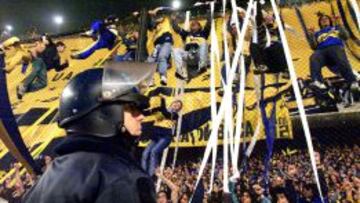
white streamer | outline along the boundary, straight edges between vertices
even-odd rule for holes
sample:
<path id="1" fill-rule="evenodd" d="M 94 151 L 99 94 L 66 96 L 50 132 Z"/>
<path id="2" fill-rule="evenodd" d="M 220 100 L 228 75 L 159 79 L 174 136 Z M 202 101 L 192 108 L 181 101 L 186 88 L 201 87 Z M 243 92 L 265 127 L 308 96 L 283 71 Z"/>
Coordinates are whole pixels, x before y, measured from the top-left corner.
<path id="1" fill-rule="evenodd" d="M 180 133 L 181 133 L 182 117 L 183 116 L 181 110 L 179 113 L 179 117 L 177 121 L 176 125 L 174 125 L 172 130 L 172 134 L 176 134 L 176 139 L 175 137 L 176 145 L 176 146 L 174 150 L 174 155 L 172 164 L 172 168 L 175 168 L 177 157 L 179 145 Z M 162 155 L 162 158 L 160 166 L 160 173 L 162 174 L 165 166 L 168 153 L 169 149 L 169 147 L 167 147 L 164 151 Z M 175 93 L 175 97 L 182 96 L 184 93 L 184 83 L 183 81 L 179 82 L 177 81 L 177 87 L 179 88 L 176 88 Z M 184 29 L 189 29 L 190 23 L 190 15 L 191 15 L 190 11 L 186 11 L 186 17 L 184 25 Z M 158 192 L 160 188 L 161 183 L 161 179 L 160 178 L 157 180 L 156 191 Z M 179 86 L 180 84 L 180 87 L 178 87 Z M 175 129 L 176 126 L 176 131 Z"/>
<path id="2" fill-rule="evenodd" d="M 261 117 L 261 113 L 259 108 L 260 106 L 259 102 L 261 97 L 261 89 L 260 85 L 261 85 L 258 77 L 254 73 L 253 77 L 255 86 L 255 91 L 257 98 L 257 103 L 256 105 L 259 110 L 258 113 L 258 119 L 256 128 L 253 136 L 250 143 L 247 148 L 245 154 L 246 157 L 250 157 L 256 144 L 258 139 L 257 140 L 259 133 L 260 135 L 260 129 L 262 120 Z"/>
<path id="3" fill-rule="evenodd" d="M 356 0 L 350 0 L 351 5 L 355 13 L 357 21 L 357 24 L 360 31 L 360 10 Z"/>
<path id="4" fill-rule="evenodd" d="M 252 17 L 253 25 L 253 35 L 252 42 L 256 44 L 258 43 L 257 25 L 256 23 L 257 7 L 257 3 L 255 0 L 253 7 L 253 13 Z"/>
<path id="5" fill-rule="evenodd" d="M 238 97 L 237 108 L 237 115 L 236 122 L 235 135 L 232 134 L 231 136 L 235 136 L 234 156 L 232 156 L 233 171 L 236 175 L 239 171 L 238 164 L 239 154 L 241 135 L 243 115 L 243 111 L 245 95 L 245 86 L 246 74 L 244 58 L 243 54 L 241 54 L 240 59 L 240 89 Z M 234 18 L 236 28 L 239 38 L 237 42 L 237 51 L 243 52 L 243 47 L 244 39 L 248 26 L 250 15 L 252 8 L 253 3 L 249 2 L 248 9 L 241 31 L 240 30 L 240 26 L 238 18 Z M 231 0 L 233 12 L 237 12 L 237 6 L 235 0 Z M 237 58 L 233 58 L 233 66 L 237 66 L 238 64 Z M 237 57 L 239 56 L 234 56 Z"/>
<path id="6" fill-rule="evenodd" d="M 311 136 L 310 130 L 307 119 L 300 90 L 299 86 L 297 82 L 297 78 L 294 66 L 292 60 L 292 58 L 289 47 L 286 37 L 282 22 L 276 5 L 275 0 L 270 0 L 275 16 L 276 21 L 278 25 L 281 39 L 283 46 L 288 67 L 295 96 L 297 105 L 299 110 L 299 112 L 303 127 L 305 136 L 309 151 L 312 168 L 314 173 L 315 179 L 318 189 L 322 202 L 324 202 L 322 192 L 315 160 L 314 151 Z"/>
<path id="7" fill-rule="evenodd" d="M 225 68 L 226 76 L 224 77 L 228 78 L 229 76 L 230 62 L 230 57 L 228 45 L 227 34 L 228 33 L 224 30 L 227 30 L 226 13 L 226 0 L 223 0 L 223 19 L 224 17 L 223 24 L 223 31 L 224 29 L 223 36 L 223 41 L 225 64 Z M 225 117 L 224 129 L 225 129 L 225 125 L 229 125 L 227 126 L 226 127 L 227 131 L 224 131 L 224 136 L 230 136 L 230 150 L 232 157 L 234 153 L 234 137 L 232 136 L 233 132 L 233 127 L 232 125 L 233 121 L 232 117 L 228 116 L 229 117 Z M 228 101 L 227 99 L 226 108 L 226 114 L 231 116 L 233 111 L 232 106 L 232 97 L 233 93 L 231 88 L 231 96 Z"/>
<path id="8" fill-rule="evenodd" d="M 214 15 L 214 3 L 213 1 L 210 5 L 210 10 L 212 18 L 210 19 L 212 20 L 211 25 L 211 51 L 210 56 L 211 60 L 210 79 L 210 86 L 211 108 L 211 114 L 212 120 L 214 120 L 216 116 L 217 113 L 216 108 L 217 108 L 216 103 L 216 80 L 215 75 L 216 77 L 215 68 L 215 56 L 216 58 L 216 64 L 219 65 L 220 63 L 220 57 L 218 45 L 218 41 L 216 33 Z M 215 175 L 215 171 L 217 152 L 217 134 L 216 137 L 216 141 L 211 145 L 212 149 L 212 167 L 210 179 L 210 185 L 208 193 L 210 193 L 212 190 L 213 183 Z"/>
<path id="9" fill-rule="evenodd" d="M 225 193 L 229 193 L 229 128 L 229 117 L 230 117 L 229 115 L 225 117 L 223 133 L 223 190 Z M 229 108 L 227 107 L 225 111 L 228 113 L 229 113 Z M 228 103 L 228 101 L 225 101 L 227 106 L 229 106 Z M 231 113 L 230 115 L 232 115 Z"/>
<path id="10" fill-rule="evenodd" d="M 184 28 L 185 30 L 189 30 L 190 26 L 190 22 L 191 12 L 190 11 L 186 11 L 185 21 L 184 24 Z"/>
<path id="11" fill-rule="evenodd" d="M 226 100 L 225 107 L 225 111 L 228 116 L 226 116 L 224 120 L 223 137 L 223 190 L 225 193 L 229 193 L 229 134 L 230 136 L 229 131 L 230 130 L 229 126 L 230 122 L 231 122 L 229 118 L 231 117 L 232 113 L 232 104 L 231 106 L 232 100 L 232 94 L 231 92 L 229 100 Z M 228 79 L 228 75 L 230 63 L 229 50 L 228 50 L 226 26 L 226 0 L 223 0 L 223 5 L 222 3 L 223 9 L 223 42 L 225 61 L 226 76 Z M 230 138 L 230 143 L 232 148 L 233 148 L 233 142 L 234 140 Z M 230 148 L 231 152 L 233 152 L 234 151 Z"/>
<path id="12" fill-rule="evenodd" d="M 250 143 L 247 148 L 245 153 L 246 157 L 250 157 L 250 155 L 251 155 L 256 144 L 258 139 L 257 140 L 259 133 L 260 135 L 261 117 L 259 117 L 258 120 L 258 122 L 253 136 Z"/>
<path id="13" fill-rule="evenodd" d="M 242 29 L 240 33 L 239 41 L 238 46 L 235 53 L 234 63 L 232 65 L 229 76 L 229 80 L 225 86 L 225 91 L 224 96 L 220 105 L 218 113 L 214 119 L 212 119 L 213 121 L 212 125 L 212 129 L 207 146 L 206 146 L 203 160 L 199 169 L 199 172 L 195 187 L 197 187 L 201 178 L 205 168 L 211 152 L 213 145 L 217 143 L 217 138 L 219 127 L 224 115 L 225 105 L 224 106 L 227 97 L 228 98 L 231 90 L 233 79 L 234 81 L 234 75 L 235 73 L 238 60 L 242 51 L 241 48 L 243 45 L 244 40 L 245 36 L 245 29 Z M 248 6 L 244 22 L 244 27 L 247 27 L 249 23 L 250 14 L 252 5 L 254 0 L 249 0 L 249 6 Z"/>
<path id="14" fill-rule="evenodd" d="M 163 174 L 163 172 L 165 165 L 168 153 L 169 148 L 168 147 L 163 151 L 162 158 L 160 166 L 160 173 Z M 159 178 L 157 179 L 156 188 L 156 192 L 159 192 L 161 184 L 161 179 Z"/>
<path id="15" fill-rule="evenodd" d="M 180 110 L 179 115 L 176 125 L 176 136 L 175 140 L 176 142 L 176 146 L 174 150 L 174 155 L 172 164 L 172 168 L 175 168 L 177 157 L 179 146 L 179 141 L 181 132 L 181 128 L 183 116 L 182 111 L 181 112 Z M 180 84 L 180 92 L 177 92 L 177 95 L 174 96 L 177 97 L 180 95 L 182 97 L 184 93 L 184 81 L 181 81 Z"/>
<path id="16" fill-rule="evenodd" d="M 239 153 L 241 136 L 242 126 L 244 105 L 245 93 L 245 85 L 246 75 L 244 59 L 243 55 L 241 55 L 240 64 L 241 72 L 240 87 L 240 91 L 238 96 L 237 111 L 236 125 L 235 134 L 235 156 L 233 157 L 233 161 L 236 165 L 235 169 L 234 167 L 234 172 L 237 173 L 239 169 L 238 166 Z M 245 29 L 247 28 L 242 28 Z"/>
<path id="17" fill-rule="evenodd" d="M 179 117 L 177 121 L 176 132 L 176 146 L 174 150 L 174 155 L 172 164 L 172 168 L 175 168 L 177 157 L 178 152 L 179 148 L 179 142 L 181 131 L 182 119 L 183 117 L 182 112 L 183 111 L 179 112 Z M 186 11 L 186 16 L 184 24 L 184 29 L 187 30 L 189 29 L 190 25 L 190 21 L 191 13 L 190 11 Z M 178 91 L 176 91 L 176 93 L 175 97 L 178 97 L 179 93 L 181 97 L 182 97 L 184 93 L 184 81 L 180 81 L 180 92 Z M 178 83 L 177 86 L 179 85 Z"/>

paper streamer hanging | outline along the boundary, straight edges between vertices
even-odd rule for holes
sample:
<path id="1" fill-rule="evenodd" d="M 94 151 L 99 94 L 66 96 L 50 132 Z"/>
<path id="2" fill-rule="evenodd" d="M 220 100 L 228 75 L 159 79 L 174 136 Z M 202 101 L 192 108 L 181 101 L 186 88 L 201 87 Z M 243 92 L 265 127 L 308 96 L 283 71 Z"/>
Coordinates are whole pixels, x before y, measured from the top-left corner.
<path id="1" fill-rule="evenodd" d="M 233 64 L 230 71 L 228 83 L 225 86 L 225 91 L 224 96 L 222 99 L 218 113 L 214 119 L 212 119 L 213 123 L 212 129 L 207 146 L 206 145 L 204 156 L 201 165 L 199 169 L 199 172 L 195 186 L 196 187 L 197 187 L 202 176 L 206 165 L 210 155 L 214 142 L 216 145 L 219 127 L 224 115 L 225 102 L 224 102 L 229 96 L 234 78 L 234 75 L 236 70 L 236 66 L 237 64 Z M 248 26 L 252 4 L 253 4 L 253 0 L 250 0 L 249 3 L 245 17 L 244 22 L 244 27 Z M 239 44 L 238 44 L 241 48 L 243 45 L 245 34 L 245 29 L 243 29 L 240 33 Z M 239 47 L 237 47 L 234 60 L 237 63 L 239 58 L 242 51 Z"/>
<path id="2" fill-rule="evenodd" d="M 315 181 L 317 185 L 320 196 L 323 203 L 323 197 L 317 169 L 315 160 L 313 144 L 312 143 L 311 135 L 310 130 L 307 119 L 299 86 L 297 82 L 297 78 L 294 65 L 293 64 L 291 55 L 288 43 L 286 37 L 285 33 L 278 10 L 276 5 L 275 0 L 270 0 L 275 16 L 275 19 L 278 25 L 279 30 L 281 39 L 283 46 L 288 67 L 293 88 L 300 116 L 303 127 L 306 140 L 310 156 L 311 163 L 315 178 Z"/>
<path id="3" fill-rule="evenodd" d="M 214 15 L 215 4 L 213 1 L 210 5 L 210 10 L 212 18 L 210 19 L 212 20 L 211 25 L 211 50 L 210 57 L 211 61 L 210 74 L 210 86 L 211 108 L 211 116 L 212 120 L 214 120 L 217 114 L 216 97 L 216 78 L 215 66 L 220 64 L 220 58 L 219 54 L 218 41 L 216 33 Z M 208 193 L 212 192 L 212 187 L 214 179 L 215 174 L 215 170 L 217 153 L 217 134 L 216 136 L 216 140 L 214 144 L 212 145 L 208 145 L 211 147 L 212 151 L 212 167 L 210 179 L 210 185 Z"/>

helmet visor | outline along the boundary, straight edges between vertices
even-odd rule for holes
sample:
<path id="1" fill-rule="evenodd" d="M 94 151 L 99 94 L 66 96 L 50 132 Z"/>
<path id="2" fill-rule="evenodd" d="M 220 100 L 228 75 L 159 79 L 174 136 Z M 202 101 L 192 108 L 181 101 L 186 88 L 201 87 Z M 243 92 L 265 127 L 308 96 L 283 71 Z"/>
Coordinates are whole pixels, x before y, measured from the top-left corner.
<path id="1" fill-rule="evenodd" d="M 127 62 L 123 62 L 119 63 L 114 63 L 108 64 L 106 68 L 104 68 L 103 78 L 102 85 L 102 101 L 114 101 L 130 93 L 139 93 L 141 88 L 149 86 L 154 74 L 156 69 L 156 65 L 151 63 Z"/>

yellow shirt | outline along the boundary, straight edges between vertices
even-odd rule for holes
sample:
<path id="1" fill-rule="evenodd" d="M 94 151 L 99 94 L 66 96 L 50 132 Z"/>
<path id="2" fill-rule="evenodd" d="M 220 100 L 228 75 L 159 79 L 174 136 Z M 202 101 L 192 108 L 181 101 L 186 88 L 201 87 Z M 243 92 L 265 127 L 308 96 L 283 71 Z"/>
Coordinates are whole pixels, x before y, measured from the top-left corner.
<path id="1" fill-rule="evenodd" d="M 22 64 L 22 59 L 27 53 L 24 49 L 20 48 L 17 48 L 16 51 L 15 55 L 10 58 L 6 64 L 6 69 L 10 71 L 11 71 L 17 67 L 15 66 L 18 66 Z"/>
<path id="2" fill-rule="evenodd" d="M 169 18 L 165 17 L 164 18 L 161 22 L 157 24 L 154 32 L 153 38 L 153 42 L 154 42 L 158 39 L 164 34 L 167 33 L 171 33 L 172 29 L 171 31 L 171 26 Z"/>
<path id="3" fill-rule="evenodd" d="M 173 99 L 169 97 L 161 96 L 154 96 L 150 98 L 150 107 L 149 111 L 151 112 L 151 115 L 147 116 L 144 120 L 143 122 L 154 122 L 153 126 L 160 127 L 170 129 L 175 125 L 176 121 L 169 118 L 166 118 L 164 114 L 161 111 L 165 109 L 161 109 L 163 104 L 161 103 L 165 101 L 165 107 L 166 107 L 170 104 Z"/>

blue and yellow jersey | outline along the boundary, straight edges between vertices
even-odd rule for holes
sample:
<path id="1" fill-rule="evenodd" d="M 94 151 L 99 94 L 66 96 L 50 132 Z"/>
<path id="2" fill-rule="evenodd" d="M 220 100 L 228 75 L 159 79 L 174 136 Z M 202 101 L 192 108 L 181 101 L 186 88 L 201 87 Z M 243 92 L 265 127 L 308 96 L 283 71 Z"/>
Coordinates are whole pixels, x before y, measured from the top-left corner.
<path id="1" fill-rule="evenodd" d="M 343 41 L 340 37 L 340 30 L 338 26 L 329 26 L 327 27 L 322 29 L 315 33 L 315 37 L 318 44 L 316 49 L 320 49 L 325 48 L 331 46 L 344 46 Z"/>
<path id="2" fill-rule="evenodd" d="M 3 46 L 5 47 L 9 47 L 13 45 L 18 42 L 20 42 L 20 39 L 17 37 L 12 37 L 8 39 L 3 42 L 2 43 Z"/>
<path id="3" fill-rule="evenodd" d="M 170 21 L 167 17 L 163 17 L 163 18 L 160 23 L 159 21 L 156 25 L 154 31 L 153 39 L 154 45 L 161 44 L 168 42 L 173 43 L 173 40 L 171 32 L 172 32 Z"/>
<path id="4" fill-rule="evenodd" d="M 201 45 L 199 44 L 207 43 L 207 39 L 208 35 L 204 34 L 202 33 L 204 32 L 199 32 L 197 33 L 191 34 L 186 37 L 185 44 L 196 44 Z"/>
<path id="5" fill-rule="evenodd" d="M 196 44 L 201 45 L 199 44 L 207 43 L 207 38 L 209 37 L 210 33 L 211 26 L 210 22 L 212 21 L 208 20 L 205 25 L 204 28 L 196 32 L 191 32 L 179 27 L 176 23 L 173 23 L 174 30 L 179 34 L 185 43 L 186 44 Z"/>
<path id="6" fill-rule="evenodd" d="M 133 38 L 133 33 L 131 33 L 124 35 L 125 36 L 120 35 L 120 43 L 121 43 L 117 51 L 118 56 L 119 55 L 123 55 L 130 51 L 135 51 L 137 48 L 137 40 Z"/>
<path id="7" fill-rule="evenodd" d="M 124 39 L 123 37 L 122 40 L 123 44 L 127 47 L 128 50 L 133 50 L 137 49 L 137 39 L 136 41 L 133 37 L 133 33 L 130 33 L 126 35 Z"/>
<path id="8" fill-rule="evenodd" d="M 11 71 L 17 67 L 17 66 L 22 64 L 22 60 L 23 56 L 27 54 L 27 52 L 23 47 L 22 45 L 16 46 L 17 47 L 12 47 L 14 44 L 20 42 L 20 39 L 17 37 L 11 37 L 3 42 L 2 45 L 3 46 L 9 48 L 11 47 L 10 51 L 6 53 L 7 57 L 5 67 L 6 65 L 6 70 L 7 70 Z"/>
<path id="9" fill-rule="evenodd" d="M 26 55 L 28 55 L 28 52 L 22 48 L 21 47 L 14 50 L 16 51 L 14 55 L 10 58 L 8 60 L 6 63 L 6 69 L 11 71 L 15 69 L 16 67 L 21 65 L 22 63 L 22 58 Z"/>
<path id="10" fill-rule="evenodd" d="M 178 116 L 176 113 L 172 113 L 168 112 L 167 108 L 171 103 L 173 100 L 174 102 L 173 98 L 169 97 L 161 96 L 154 96 L 150 98 L 150 109 L 147 110 L 145 114 L 146 116 L 143 122 L 153 122 L 153 126 L 168 129 L 172 129 L 175 124 L 177 120 Z"/>

